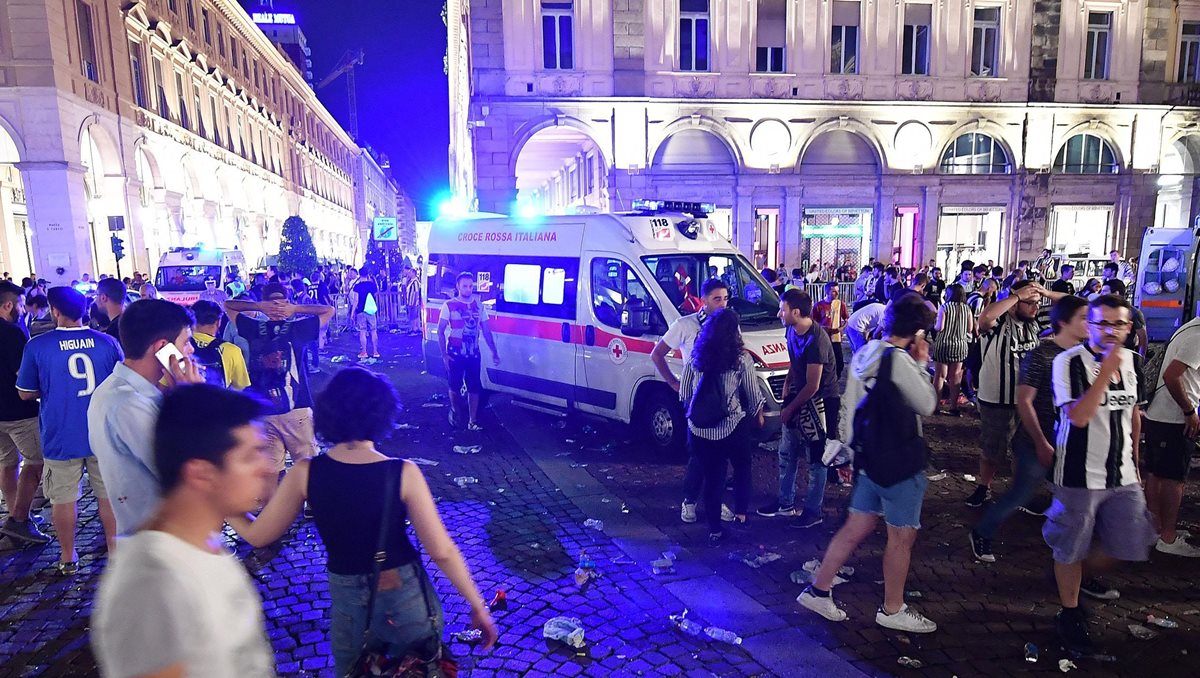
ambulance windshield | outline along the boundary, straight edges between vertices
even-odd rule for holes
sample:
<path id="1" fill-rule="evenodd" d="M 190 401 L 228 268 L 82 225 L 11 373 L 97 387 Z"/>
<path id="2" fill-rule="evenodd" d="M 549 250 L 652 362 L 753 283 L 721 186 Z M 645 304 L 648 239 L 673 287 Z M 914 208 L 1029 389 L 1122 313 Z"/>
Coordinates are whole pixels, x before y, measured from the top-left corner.
<path id="1" fill-rule="evenodd" d="M 697 312 L 702 307 L 701 290 L 703 282 L 711 278 L 721 278 L 729 288 L 728 307 L 737 311 L 744 325 L 759 325 L 765 323 L 777 323 L 779 299 L 774 290 L 752 269 L 744 258 L 735 254 L 672 254 L 642 257 L 644 262 L 667 298 L 673 303 L 681 315 Z"/>

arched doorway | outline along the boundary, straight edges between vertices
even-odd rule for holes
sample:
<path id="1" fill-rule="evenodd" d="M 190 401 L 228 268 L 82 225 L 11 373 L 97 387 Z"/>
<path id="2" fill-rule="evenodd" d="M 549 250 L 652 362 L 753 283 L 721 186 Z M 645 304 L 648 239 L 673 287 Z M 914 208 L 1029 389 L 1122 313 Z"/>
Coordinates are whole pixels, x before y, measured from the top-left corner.
<path id="1" fill-rule="evenodd" d="M 814 264 L 823 267 L 857 266 L 868 259 L 872 252 L 872 236 L 875 231 L 875 208 L 881 161 L 875 147 L 860 134 L 846 129 L 832 129 L 819 134 L 806 146 L 798 169 L 806 184 L 806 200 L 801 221 L 800 265 L 803 270 Z"/>
<path id="2" fill-rule="evenodd" d="M 5 124 L 0 120 L 0 272 L 10 273 L 17 281 L 35 271 L 33 252 L 33 233 L 30 227 L 23 180 L 16 164 L 21 161 L 20 150 L 15 138 L 10 134 Z"/>
<path id="3" fill-rule="evenodd" d="M 709 215 L 720 233 L 733 241 L 733 223 L 734 191 L 739 165 L 736 155 L 725 139 L 707 127 L 684 127 L 668 134 L 656 148 L 652 160 L 650 178 L 651 186 L 644 190 L 644 195 L 630 195 L 627 200 L 641 198 L 690 201 L 712 204 L 717 208 Z M 779 210 L 775 208 L 774 217 L 777 225 Z"/>
<path id="4" fill-rule="evenodd" d="M 607 207 L 607 164 L 599 147 L 589 135 L 569 125 L 543 128 L 533 134 L 519 150 L 515 164 L 517 195 L 516 212 L 527 214 L 564 214 L 578 206 Z"/>
<path id="5" fill-rule="evenodd" d="M 1157 189 L 1155 217 L 1155 226 L 1163 228 L 1187 228 L 1191 225 L 1192 204 L 1194 193 L 1194 184 L 1200 159 L 1200 135 L 1187 135 L 1176 140 L 1167 146 L 1160 161 Z"/>

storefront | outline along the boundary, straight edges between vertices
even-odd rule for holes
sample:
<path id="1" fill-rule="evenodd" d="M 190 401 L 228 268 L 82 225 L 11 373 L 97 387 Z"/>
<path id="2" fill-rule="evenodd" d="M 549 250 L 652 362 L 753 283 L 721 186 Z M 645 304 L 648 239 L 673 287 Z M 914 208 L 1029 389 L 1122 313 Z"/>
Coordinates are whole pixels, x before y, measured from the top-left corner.
<path id="1" fill-rule="evenodd" d="M 1055 254 L 1072 259 L 1101 259 L 1106 258 L 1110 249 L 1113 209 L 1113 205 L 1055 205 L 1053 209 L 1048 229 L 1046 246 Z"/>
<path id="2" fill-rule="evenodd" d="M 938 223 L 938 234 L 936 248 L 936 262 L 950 279 L 960 268 L 961 262 L 969 260 L 979 264 L 1001 261 L 1001 240 L 1005 211 L 1005 207 L 983 206 L 946 206 L 941 208 Z"/>
<path id="3" fill-rule="evenodd" d="M 873 209 L 865 207 L 848 208 L 805 208 L 801 228 L 801 268 L 805 270 L 814 263 L 824 270 L 829 265 L 836 267 L 847 265 L 857 268 L 871 257 L 871 240 Z"/>

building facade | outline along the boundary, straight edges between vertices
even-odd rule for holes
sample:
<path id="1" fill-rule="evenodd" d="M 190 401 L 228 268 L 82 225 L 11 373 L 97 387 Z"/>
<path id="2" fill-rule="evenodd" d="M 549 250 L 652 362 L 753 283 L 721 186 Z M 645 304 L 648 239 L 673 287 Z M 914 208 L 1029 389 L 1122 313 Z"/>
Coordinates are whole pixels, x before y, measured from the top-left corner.
<path id="1" fill-rule="evenodd" d="M 372 238 L 372 226 L 376 217 L 391 217 L 396 215 L 397 189 L 393 181 L 377 159 L 368 149 L 362 149 L 359 154 L 354 180 L 356 193 L 362 196 L 355 203 L 355 216 L 361 242 L 368 243 Z"/>
<path id="2" fill-rule="evenodd" d="M 452 186 L 463 201 L 485 211 L 563 211 L 583 205 L 620 211 L 640 197 L 711 202 L 723 229 L 758 265 L 797 267 L 878 259 L 911 265 L 933 260 L 948 268 L 965 259 L 1009 264 L 1049 248 L 1059 255 L 1102 258 L 1112 249 L 1136 256 L 1145 227 L 1193 224 L 1200 121 L 1200 0 L 503 0 L 450 0 L 447 15 Z"/>
<path id="3" fill-rule="evenodd" d="M 239 247 L 252 266 L 278 251 L 282 222 L 290 215 L 300 215 L 309 224 L 320 258 L 350 261 L 363 250 L 356 225 L 354 176 L 360 151 L 315 96 L 296 67 L 233 0 L 64 0 L 0 0 L 0 266 L 20 277 L 31 270 L 54 283 L 118 270 L 108 239 L 114 234 L 122 238 L 127 255 L 120 270 L 152 272 L 162 251 L 178 246 Z"/>

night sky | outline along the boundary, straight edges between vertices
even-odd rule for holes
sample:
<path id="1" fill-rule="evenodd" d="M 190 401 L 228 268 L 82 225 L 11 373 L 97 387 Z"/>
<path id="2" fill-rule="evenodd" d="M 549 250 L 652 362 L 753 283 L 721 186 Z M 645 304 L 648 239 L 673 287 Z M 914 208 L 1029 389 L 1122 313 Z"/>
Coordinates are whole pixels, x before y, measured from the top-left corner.
<path id="1" fill-rule="evenodd" d="M 393 176 L 418 205 L 418 218 L 432 218 L 439 195 L 448 190 L 448 89 L 443 67 L 447 31 L 441 19 L 442 0 L 350 0 L 344 3 L 327 0 L 274 0 L 275 12 L 294 12 L 309 42 L 315 84 L 324 79 L 347 49 L 362 48 L 365 53 L 364 63 L 356 69 L 360 143 L 388 155 Z M 348 120 L 345 82 L 341 78 L 318 92 L 319 98 L 345 128 Z M 249 7 L 258 3 L 246 2 Z"/>

